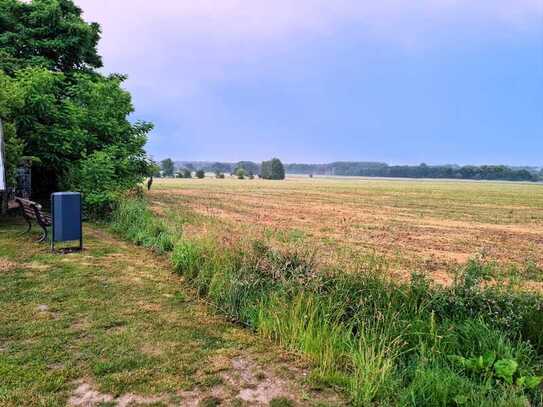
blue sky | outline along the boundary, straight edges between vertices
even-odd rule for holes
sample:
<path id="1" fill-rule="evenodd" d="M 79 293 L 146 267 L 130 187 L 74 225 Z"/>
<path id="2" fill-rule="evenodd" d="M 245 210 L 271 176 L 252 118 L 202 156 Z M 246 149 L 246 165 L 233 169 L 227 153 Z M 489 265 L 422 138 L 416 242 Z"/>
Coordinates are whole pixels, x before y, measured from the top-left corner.
<path id="1" fill-rule="evenodd" d="M 259 161 L 276 155 L 286 162 L 326 162 L 340 160 L 370 160 L 404 164 L 431 163 L 543 165 L 543 0 L 418 0 L 387 0 L 376 2 L 345 0 L 273 0 L 203 0 L 197 1 L 147 0 L 75 0 L 85 11 L 85 18 L 103 25 L 103 37 L 100 47 L 106 71 L 128 73 L 127 89 L 132 92 L 136 109 L 134 118 L 152 121 L 156 126 L 148 145 L 148 152 L 158 159 L 237 161 L 243 159 Z"/>

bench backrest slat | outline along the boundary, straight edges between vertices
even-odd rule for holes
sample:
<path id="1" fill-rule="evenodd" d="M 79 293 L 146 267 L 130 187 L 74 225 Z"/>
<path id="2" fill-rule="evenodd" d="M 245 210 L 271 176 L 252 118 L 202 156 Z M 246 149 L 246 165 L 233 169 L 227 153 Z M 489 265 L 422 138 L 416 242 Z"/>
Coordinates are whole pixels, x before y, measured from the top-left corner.
<path id="1" fill-rule="evenodd" d="M 24 217 L 38 221 L 38 223 L 43 224 L 50 227 L 51 221 L 51 217 L 43 211 L 41 206 L 35 202 L 26 199 L 20 198 L 16 198 L 16 200 L 19 204 L 22 209 Z"/>

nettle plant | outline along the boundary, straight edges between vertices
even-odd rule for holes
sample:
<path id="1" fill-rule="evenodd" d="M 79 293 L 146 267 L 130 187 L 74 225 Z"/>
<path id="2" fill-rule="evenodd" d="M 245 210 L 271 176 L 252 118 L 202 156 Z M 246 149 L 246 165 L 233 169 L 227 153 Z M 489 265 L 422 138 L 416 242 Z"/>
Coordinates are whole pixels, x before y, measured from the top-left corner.
<path id="1" fill-rule="evenodd" d="M 521 375 L 519 371 L 519 365 L 517 361 L 513 359 L 497 359 L 495 352 L 488 352 L 483 355 L 469 358 L 467 358 L 457 355 L 449 355 L 448 358 L 455 366 L 461 368 L 467 373 L 480 375 L 486 383 L 501 382 L 511 385 L 515 385 L 521 388 L 529 390 L 535 389 L 541 384 L 543 377 L 532 375 Z"/>

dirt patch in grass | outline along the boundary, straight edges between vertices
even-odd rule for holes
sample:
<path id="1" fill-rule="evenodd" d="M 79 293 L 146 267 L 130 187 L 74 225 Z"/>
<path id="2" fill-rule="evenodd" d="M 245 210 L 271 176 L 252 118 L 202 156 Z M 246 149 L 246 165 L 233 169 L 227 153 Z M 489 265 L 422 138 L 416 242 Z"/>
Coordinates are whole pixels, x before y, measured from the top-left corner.
<path id="1" fill-rule="evenodd" d="M 4 258 L 0 258 L 0 273 L 5 272 L 9 272 L 13 270 L 17 267 L 17 263 L 10 261 Z"/>
<path id="2" fill-rule="evenodd" d="M 110 403 L 118 407 L 125 407 L 137 405 L 148 405 L 158 403 L 166 399 L 163 397 L 149 397 L 133 394 L 126 394 L 116 397 L 110 394 L 102 393 L 98 391 L 94 385 L 86 382 L 79 382 L 73 393 L 68 400 L 67 405 L 75 407 L 93 407 L 105 404 Z"/>
<path id="3" fill-rule="evenodd" d="M 222 374 L 223 379 L 233 386 L 241 389 L 237 395 L 237 398 L 249 403 L 258 403 L 263 405 L 267 405 L 274 399 L 282 397 L 288 397 L 295 393 L 290 386 L 287 380 L 279 376 L 269 368 L 264 368 L 258 365 L 253 361 L 244 357 L 239 357 L 232 360 L 232 369 Z M 305 372 L 299 372 L 300 374 L 305 375 Z"/>

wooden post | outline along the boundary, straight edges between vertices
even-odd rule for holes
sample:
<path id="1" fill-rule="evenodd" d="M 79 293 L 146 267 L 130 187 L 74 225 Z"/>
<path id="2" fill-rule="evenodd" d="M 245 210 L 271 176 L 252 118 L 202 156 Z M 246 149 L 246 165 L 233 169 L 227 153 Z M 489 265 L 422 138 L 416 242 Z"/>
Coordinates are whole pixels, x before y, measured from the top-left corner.
<path id="1" fill-rule="evenodd" d="M 5 155 L 4 139 L 3 124 L 1 118 L 0 121 L 0 181 L 0 214 L 3 215 L 7 213 L 8 206 L 8 202 L 7 181 L 5 174 L 5 164 L 6 166 Z"/>

